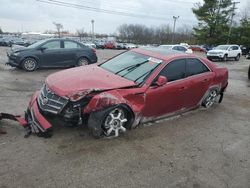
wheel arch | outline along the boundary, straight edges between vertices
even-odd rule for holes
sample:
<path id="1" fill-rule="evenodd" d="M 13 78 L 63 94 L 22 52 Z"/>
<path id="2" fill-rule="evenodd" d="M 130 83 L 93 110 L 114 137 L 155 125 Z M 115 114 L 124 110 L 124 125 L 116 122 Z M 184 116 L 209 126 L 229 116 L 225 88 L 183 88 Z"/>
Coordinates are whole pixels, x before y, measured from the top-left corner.
<path id="1" fill-rule="evenodd" d="M 76 60 L 76 66 L 77 64 L 79 60 L 79 59 L 83 58 L 87 59 L 89 63 L 91 63 L 90 58 L 85 55 L 81 55 L 77 57 Z"/>
<path id="2" fill-rule="evenodd" d="M 40 61 L 38 57 L 30 55 L 27 56 L 23 57 L 25 58 L 22 58 L 21 62 L 21 66 L 22 64 L 26 59 L 30 58 L 35 59 L 36 63 L 37 61 L 37 67 L 39 65 Z"/>
<path id="3" fill-rule="evenodd" d="M 209 87 L 201 99 L 199 103 L 199 104 L 201 107 L 204 100 L 204 98 L 205 100 L 211 90 L 215 89 L 219 94 L 221 91 L 221 86 L 219 85 L 213 85 Z"/>

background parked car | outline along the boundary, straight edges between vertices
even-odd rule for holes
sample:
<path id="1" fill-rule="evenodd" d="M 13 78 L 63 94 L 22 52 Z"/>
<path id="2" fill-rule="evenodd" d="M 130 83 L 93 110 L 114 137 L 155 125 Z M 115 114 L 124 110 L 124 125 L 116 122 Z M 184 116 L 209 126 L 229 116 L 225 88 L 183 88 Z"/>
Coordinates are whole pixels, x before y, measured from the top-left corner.
<path id="1" fill-rule="evenodd" d="M 104 46 L 105 46 L 106 49 L 115 49 L 116 47 L 116 46 L 115 42 L 106 42 Z"/>
<path id="2" fill-rule="evenodd" d="M 26 46 L 26 47 L 30 45 L 30 43 L 28 41 L 21 38 L 13 38 L 10 40 L 10 44 L 12 44 L 9 46 L 15 45 Z"/>
<path id="3" fill-rule="evenodd" d="M 249 59 L 250 59 L 250 51 L 246 54 L 246 58 Z"/>
<path id="4" fill-rule="evenodd" d="M 201 46 L 197 45 L 192 45 L 189 47 L 193 50 L 192 51 L 202 52 L 206 52 L 206 49 Z"/>
<path id="5" fill-rule="evenodd" d="M 241 45 L 240 47 L 242 52 L 242 55 L 247 55 L 250 49 L 249 48 L 249 47 Z"/>
<path id="6" fill-rule="evenodd" d="M 96 42 L 95 44 L 97 49 L 104 49 L 105 47 L 105 43 L 103 42 Z"/>
<path id="7" fill-rule="evenodd" d="M 126 49 L 126 48 L 125 44 L 121 43 L 117 43 L 116 48 L 116 49 L 120 50 L 118 49 Z"/>
<path id="8" fill-rule="evenodd" d="M 11 40 L 12 39 L 8 38 L 3 37 L 5 38 L 0 38 L 0 46 L 11 46 Z"/>
<path id="9" fill-rule="evenodd" d="M 214 49 L 207 52 L 207 58 L 210 60 L 216 59 L 220 59 L 224 61 L 227 61 L 227 59 L 232 58 L 233 58 L 237 61 L 239 61 L 240 57 L 242 53 L 242 52 L 239 46 L 237 45 L 220 45 L 214 48 Z"/>
<path id="10" fill-rule="evenodd" d="M 43 40 L 37 42 L 33 44 L 28 47 L 24 47 L 12 48 L 10 52 L 6 52 L 9 58 L 9 62 L 7 64 L 11 66 L 16 67 L 22 68 L 27 71 L 33 71 L 38 68 L 45 67 L 68 67 L 85 65 L 95 63 L 97 62 L 97 57 L 95 51 L 91 48 L 85 46 L 81 43 L 72 40 L 66 39 L 49 39 Z"/>
<path id="11" fill-rule="evenodd" d="M 83 43 L 84 45 L 90 48 L 96 49 L 96 45 L 93 43 Z"/>
<path id="12" fill-rule="evenodd" d="M 138 47 L 134 44 L 130 43 L 125 43 L 124 45 L 124 49 L 132 49 Z"/>
<path id="13" fill-rule="evenodd" d="M 160 48 L 168 50 L 173 50 L 180 51 L 185 53 L 192 54 L 193 53 L 192 49 L 186 48 L 185 46 L 179 45 L 161 45 L 157 48 Z"/>

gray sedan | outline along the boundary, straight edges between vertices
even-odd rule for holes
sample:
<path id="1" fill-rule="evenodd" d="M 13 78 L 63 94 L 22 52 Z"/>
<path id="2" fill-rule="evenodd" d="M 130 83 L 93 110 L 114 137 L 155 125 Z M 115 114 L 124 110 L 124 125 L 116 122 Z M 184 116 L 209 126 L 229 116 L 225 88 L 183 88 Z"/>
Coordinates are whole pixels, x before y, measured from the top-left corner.
<path id="1" fill-rule="evenodd" d="M 7 52 L 7 56 L 9 57 L 8 65 L 21 68 L 27 71 L 33 71 L 38 68 L 51 67 L 67 67 L 80 66 L 95 63 L 97 62 L 97 57 L 94 49 L 87 47 L 80 43 L 72 40 L 67 39 L 63 39 L 48 39 L 39 41 L 27 47 L 13 47 L 10 52 Z"/>

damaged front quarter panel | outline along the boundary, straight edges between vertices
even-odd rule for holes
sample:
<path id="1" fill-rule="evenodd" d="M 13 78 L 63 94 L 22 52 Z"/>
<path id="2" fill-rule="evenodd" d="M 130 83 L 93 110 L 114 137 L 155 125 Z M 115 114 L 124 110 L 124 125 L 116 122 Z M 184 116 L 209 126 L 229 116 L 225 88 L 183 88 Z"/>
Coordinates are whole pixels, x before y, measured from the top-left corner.
<path id="1" fill-rule="evenodd" d="M 107 110 L 114 108 L 120 105 L 126 108 L 127 108 L 127 110 L 131 112 L 132 119 L 131 123 L 130 128 L 133 128 L 140 123 L 141 115 L 145 102 L 145 93 L 137 90 L 140 88 L 132 89 L 120 89 L 103 92 L 99 94 L 94 96 L 85 108 L 84 113 L 90 114 L 90 118 L 88 123 L 88 127 L 93 130 L 92 131 L 93 135 L 98 135 L 97 137 L 100 135 L 101 129 L 102 120 L 99 118 L 104 114 L 105 114 Z"/>

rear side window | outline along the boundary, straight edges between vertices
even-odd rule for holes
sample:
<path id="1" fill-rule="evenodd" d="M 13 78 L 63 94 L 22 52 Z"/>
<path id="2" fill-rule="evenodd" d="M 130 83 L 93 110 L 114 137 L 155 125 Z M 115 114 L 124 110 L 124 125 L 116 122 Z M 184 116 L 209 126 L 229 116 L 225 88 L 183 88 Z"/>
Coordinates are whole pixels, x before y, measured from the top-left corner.
<path id="1" fill-rule="evenodd" d="M 238 50 L 240 48 L 237 46 L 233 46 L 232 49 L 234 50 Z"/>
<path id="2" fill-rule="evenodd" d="M 43 45 L 43 47 L 45 47 L 47 49 L 60 49 L 60 41 L 53 41 L 49 42 Z"/>
<path id="3" fill-rule="evenodd" d="M 168 81 L 169 82 L 177 80 L 184 78 L 185 78 L 186 73 L 185 69 L 186 63 L 185 59 L 178 59 L 180 60 L 175 60 L 166 65 L 166 67 L 161 71 L 159 75 L 167 77 Z"/>
<path id="4" fill-rule="evenodd" d="M 187 76 L 190 76 L 200 74 L 205 72 L 209 72 L 209 69 L 198 59 L 192 58 L 188 58 L 187 61 Z"/>
<path id="5" fill-rule="evenodd" d="M 187 50 L 187 49 L 181 46 L 177 47 L 179 48 L 179 51 L 186 52 Z"/>
<path id="6" fill-rule="evenodd" d="M 80 48 L 80 45 L 78 43 L 70 41 L 64 41 L 64 48 L 68 49 L 79 48 Z"/>

